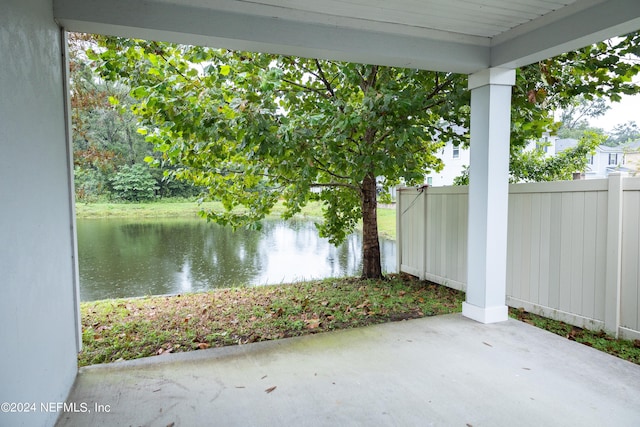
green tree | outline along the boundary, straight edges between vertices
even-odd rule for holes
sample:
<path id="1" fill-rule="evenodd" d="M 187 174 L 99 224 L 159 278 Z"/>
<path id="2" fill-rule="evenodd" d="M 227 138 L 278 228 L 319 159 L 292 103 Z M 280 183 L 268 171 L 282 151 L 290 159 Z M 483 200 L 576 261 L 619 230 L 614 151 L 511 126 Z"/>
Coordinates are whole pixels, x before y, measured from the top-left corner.
<path id="1" fill-rule="evenodd" d="M 640 31 L 625 36 L 605 41 L 520 68 L 517 72 L 516 84 L 513 91 L 511 115 L 512 115 L 510 168 L 511 180 L 547 180 L 567 175 L 566 170 L 584 170 L 584 160 L 576 155 L 582 151 L 589 152 L 595 142 L 605 143 L 600 129 L 583 128 L 572 135 L 562 132 L 561 123 L 554 120 L 553 112 L 559 110 L 568 111 L 578 109 L 572 116 L 576 127 L 584 125 L 578 115 L 583 107 L 585 114 L 600 115 L 603 110 L 603 101 L 618 102 L 623 94 L 630 95 L 640 93 L 640 87 L 634 83 L 634 77 L 640 73 Z M 526 145 L 532 141 L 540 141 L 545 133 L 557 134 L 559 129 L 562 136 L 583 139 L 582 148 L 576 147 L 555 160 L 541 158 L 539 153 L 526 154 Z M 547 176 L 532 172 L 537 170 L 545 171 Z M 576 165 L 570 166 L 571 159 L 575 159 Z"/>
<path id="2" fill-rule="evenodd" d="M 608 139 L 609 144 L 607 145 L 615 146 L 640 139 L 640 128 L 635 121 L 630 121 L 625 123 L 615 126 L 611 133 L 609 140 Z"/>
<path id="3" fill-rule="evenodd" d="M 137 118 L 130 109 L 135 102 L 129 95 L 130 88 L 121 82 L 108 81 L 100 78 L 92 71 L 85 50 L 97 45 L 96 36 L 76 33 L 68 33 L 71 77 L 70 82 L 71 95 L 76 194 L 77 200 L 90 201 L 107 196 L 111 196 L 111 183 L 116 172 L 126 164 L 142 163 L 145 157 L 153 154 L 153 146 L 145 141 L 145 137 L 137 132 Z M 157 194 L 161 197 L 191 197 L 199 193 L 200 189 L 189 182 L 182 182 L 176 179 L 167 168 L 158 168 L 150 171 L 159 189 Z"/>
<path id="4" fill-rule="evenodd" d="M 163 156 L 158 162 L 177 165 L 174 175 L 209 189 L 209 197 L 222 200 L 225 212 L 206 212 L 207 218 L 235 227 L 261 219 L 281 196 L 286 201 L 285 217 L 293 215 L 312 198 L 324 202 L 324 221 L 319 227 L 320 234 L 338 243 L 361 219 L 363 223 L 363 277 L 381 277 L 376 218 L 376 180 L 382 176 L 388 185 L 421 183 L 428 169 L 438 170 L 442 164 L 435 154 L 443 141 L 450 140 L 456 145 L 469 143 L 466 134 L 455 131 L 468 128 L 469 100 L 465 75 L 247 53 L 143 41 L 108 38 L 102 40 L 103 50 L 91 54 L 97 68 L 105 80 L 121 81 L 132 88 L 131 94 L 138 102 L 132 110 L 144 124 L 148 139 Z M 621 93 L 633 93 L 639 89 L 630 81 L 640 68 L 619 58 L 639 54 L 637 33 L 618 41 L 599 44 L 519 69 L 513 92 L 511 158 L 521 153 L 529 141 L 539 139 L 543 133 L 558 130 L 551 111 L 567 106 L 577 96 L 619 99 Z"/>
<path id="5" fill-rule="evenodd" d="M 163 155 L 162 161 L 181 166 L 174 174 L 209 189 L 209 197 L 221 200 L 226 208 L 224 212 L 205 212 L 209 219 L 236 227 L 261 219 L 281 197 L 285 199 L 285 217 L 290 217 L 311 199 L 322 200 L 324 208 L 324 222 L 318 225 L 320 234 L 335 243 L 342 241 L 361 218 L 363 225 L 363 277 L 376 278 L 382 276 L 376 217 L 376 179 L 384 176 L 387 185 L 394 185 L 402 179 L 408 184 L 422 183 L 426 169 L 439 169 L 442 163 L 434 154 L 444 138 L 462 141 L 465 137 L 454 132 L 453 125 L 468 125 L 468 105 L 454 100 L 469 97 L 464 88 L 465 76 L 414 70 L 246 53 L 132 40 L 108 39 L 105 43 L 107 50 L 94 56 L 103 78 L 124 81 L 133 88 L 132 94 L 140 103 L 133 108 L 148 130 L 148 138 Z"/>
<path id="6" fill-rule="evenodd" d="M 521 182 L 534 182 L 564 180 L 569 180 L 573 179 L 573 174 L 584 172 L 588 162 L 588 156 L 594 153 L 596 147 L 602 143 L 606 137 L 600 134 L 586 131 L 575 146 L 567 149 L 550 157 L 546 156 L 543 150 L 537 148 L 532 150 L 523 151 L 511 157 L 511 172 L 510 181 L 514 183 Z"/>
<path id="7" fill-rule="evenodd" d="M 129 96 L 130 88 L 119 82 L 110 82 L 97 78 L 90 66 L 84 51 L 89 47 L 94 46 L 96 42 L 92 36 L 84 34 L 69 33 L 69 43 L 70 68 L 71 76 L 70 80 L 74 150 L 102 150 L 114 153 L 116 157 L 112 160 L 132 164 L 140 161 L 151 151 L 151 147 L 146 143 L 141 135 L 136 134 L 137 120 L 131 111 L 130 107 L 132 100 Z"/>
<path id="8" fill-rule="evenodd" d="M 582 95 L 579 95 L 561 111 L 559 120 L 561 124 L 557 133 L 558 137 L 563 138 L 579 139 L 587 132 L 604 135 L 604 130 L 589 126 L 588 118 L 595 118 L 603 116 L 610 108 L 604 98 L 597 98 L 591 101 L 586 100 Z"/>
<path id="9" fill-rule="evenodd" d="M 560 121 L 562 123 L 561 128 L 569 130 L 588 127 L 588 118 L 595 118 L 603 116 L 610 108 L 610 107 L 603 98 L 597 98 L 591 101 L 586 101 L 582 95 L 578 95 L 561 112 Z"/>

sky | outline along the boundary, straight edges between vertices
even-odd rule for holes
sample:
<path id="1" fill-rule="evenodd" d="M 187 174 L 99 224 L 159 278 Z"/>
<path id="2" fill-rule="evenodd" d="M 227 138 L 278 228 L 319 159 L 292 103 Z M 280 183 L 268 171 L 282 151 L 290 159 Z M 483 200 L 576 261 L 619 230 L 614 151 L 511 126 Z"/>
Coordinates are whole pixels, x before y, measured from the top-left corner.
<path id="1" fill-rule="evenodd" d="M 623 96 L 620 102 L 610 104 L 611 108 L 604 116 L 596 118 L 589 119 L 590 125 L 604 129 L 606 131 L 611 131 L 616 125 L 626 123 L 630 121 L 636 121 L 636 123 L 640 124 L 640 95 L 635 95 L 633 96 Z"/>

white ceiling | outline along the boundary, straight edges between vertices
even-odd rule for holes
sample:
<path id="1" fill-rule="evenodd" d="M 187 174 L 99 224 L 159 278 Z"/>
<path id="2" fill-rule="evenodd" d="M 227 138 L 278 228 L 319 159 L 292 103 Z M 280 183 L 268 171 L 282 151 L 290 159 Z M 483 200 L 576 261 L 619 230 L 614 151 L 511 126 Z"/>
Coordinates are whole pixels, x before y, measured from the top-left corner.
<path id="1" fill-rule="evenodd" d="M 80 31 L 274 53 L 468 73 L 489 67 L 517 67 L 611 37 L 640 29 L 640 0 L 54 0 L 54 14 L 59 23 L 70 31 Z"/>

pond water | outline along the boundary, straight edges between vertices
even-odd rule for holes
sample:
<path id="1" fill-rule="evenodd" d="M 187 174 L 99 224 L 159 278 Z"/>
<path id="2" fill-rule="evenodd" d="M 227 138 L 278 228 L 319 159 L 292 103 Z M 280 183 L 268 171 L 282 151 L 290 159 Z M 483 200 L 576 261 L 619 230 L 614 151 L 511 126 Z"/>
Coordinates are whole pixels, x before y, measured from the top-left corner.
<path id="1" fill-rule="evenodd" d="M 360 275 L 362 235 L 354 232 L 339 248 L 332 245 L 325 239 L 319 238 L 313 222 L 304 220 L 264 220 L 262 230 L 233 230 L 198 219 L 163 219 L 149 220 L 95 219 L 77 219 L 80 280 L 80 297 L 82 301 L 126 297 L 194 292 L 238 285 L 256 285 L 286 283 L 301 280 L 356 275 Z M 385 272 L 395 272 L 395 241 L 381 239 L 382 267 Z"/>

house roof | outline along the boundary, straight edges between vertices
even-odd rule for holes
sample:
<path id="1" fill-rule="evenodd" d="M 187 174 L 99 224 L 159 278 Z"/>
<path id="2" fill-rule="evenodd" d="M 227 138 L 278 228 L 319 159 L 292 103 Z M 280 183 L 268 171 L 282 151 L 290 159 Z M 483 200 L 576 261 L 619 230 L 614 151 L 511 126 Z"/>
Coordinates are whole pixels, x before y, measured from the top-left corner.
<path id="1" fill-rule="evenodd" d="M 557 139 L 555 142 L 555 152 L 558 153 L 570 148 L 574 147 L 578 144 L 578 140 L 571 138 L 567 138 L 563 139 Z"/>
<path id="2" fill-rule="evenodd" d="M 640 28 L 640 1 L 634 0 L 300 0 L 54 0 L 54 14 L 58 22 L 68 30 L 206 45 L 225 48 L 286 54 L 292 55 L 465 73 L 471 73 L 491 67 L 518 67 Z"/>
<path id="3" fill-rule="evenodd" d="M 600 145 L 596 147 L 596 150 L 603 153 L 616 153 L 621 154 L 624 152 L 632 152 L 640 150 L 640 140 L 632 142 L 625 144 L 616 146 L 612 146 Z M 557 139 L 555 142 L 555 152 L 559 153 L 570 148 L 574 147 L 578 144 L 578 140 L 571 138 L 564 139 Z"/>
<path id="4" fill-rule="evenodd" d="M 623 150 L 626 152 L 636 152 L 640 151 L 640 138 L 639 140 L 633 141 L 628 142 L 622 145 Z"/>
<path id="5" fill-rule="evenodd" d="M 599 145 L 596 149 L 598 151 L 605 153 L 613 153 L 622 154 L 624 150 L 622 146 L 614 146 L 612 147 L 603 145 Z"/>

